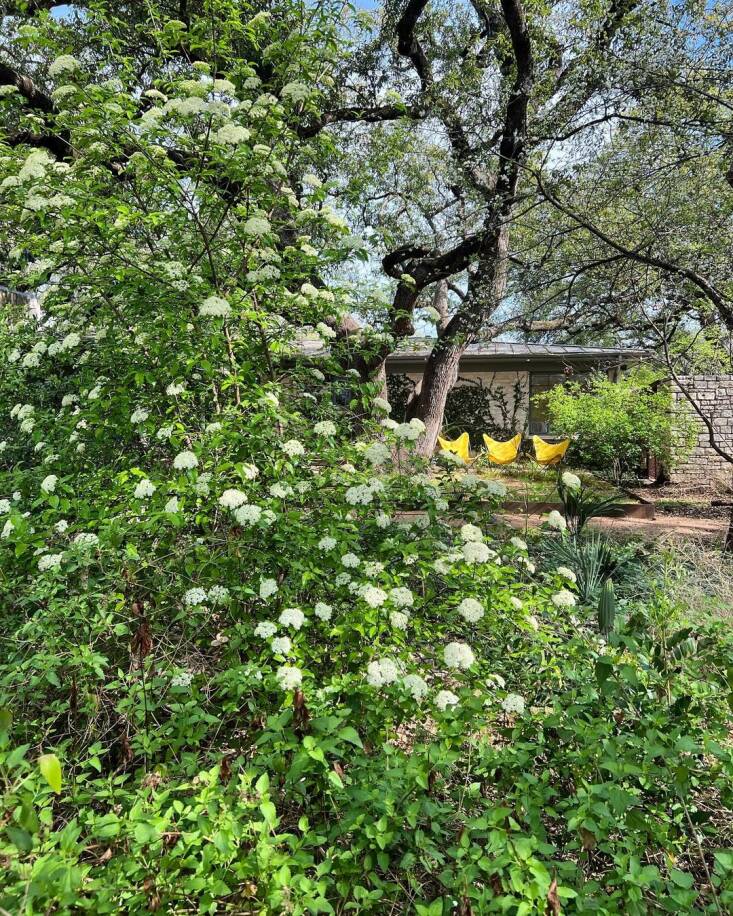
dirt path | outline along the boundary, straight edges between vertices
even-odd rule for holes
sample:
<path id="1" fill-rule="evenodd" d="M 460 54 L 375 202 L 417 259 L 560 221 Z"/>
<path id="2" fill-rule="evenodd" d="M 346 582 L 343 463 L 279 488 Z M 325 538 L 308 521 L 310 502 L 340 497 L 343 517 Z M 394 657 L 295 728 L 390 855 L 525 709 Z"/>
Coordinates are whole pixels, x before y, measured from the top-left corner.
<path id="1" fill-rule="evenodd" d="M 647 519 L 625 518 L 619 519 L 602 517 L 591 520 L 589 524 L 591 528 L 620 534 L 622 536 L 640 536 L 650 540 L 660 537 L 675 537 L 711 541 L 722 541 L 728 526 L 727 519 L 702 519 L 668 515 L 660 515 L 652 520 Z M 540 515 L 500 514 L 499 518 L 512 527 L 523 530 L 527 524 L 531 527 L 539 527 L 544 517 Z"/>

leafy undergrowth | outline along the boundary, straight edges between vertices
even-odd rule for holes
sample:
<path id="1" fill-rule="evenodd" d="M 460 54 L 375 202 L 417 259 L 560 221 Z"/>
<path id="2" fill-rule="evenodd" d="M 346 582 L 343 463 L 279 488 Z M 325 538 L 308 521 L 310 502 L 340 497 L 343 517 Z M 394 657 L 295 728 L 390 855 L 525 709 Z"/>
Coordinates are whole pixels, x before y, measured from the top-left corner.
<path id="1" fill-rule="evenodd" d="M 728 740 L 731 642 L 727 631 L 714 627 L 692 631 L 666 626 L 671 611 L 660 593 L 641 606 L 626 602 L 623 622 L 607 641 L 597 634 L 594 606 L 577 604 L 568 570 L 537 572 L 522 540 L 505 541 L 470 524 L 453 532 L 442 522 L 429 486 L 426 521 L 396 526 L 370 507 L 351 508 L 336 495 L 350 488 L 300 462 L 279 462 L 279 479 L 309 481 L 312 490 L 283 508 L 288 530 L 232 528 L 216 499 L 201 496 L 190 535 L 171 526 L 178 548 L 172 552 L 154 514 L 129 519 L 140 539 L 114 554 L 122 521 L 117 515 L 95 545 L 69 550 L 62 567 L 45 576 L 30 576 L 7 621 L 10 638 L 0 686 L 14 718 L 3 717 L 4 828 L 0 848 L 6 870 L 0 904 L 7 912 L 303 912 L 532 913 L 544 911 L 619 913 L 724 911 L 733 905 L 732 758 Z M 382 477 L 385 493 L 422 492 L 422 478 Z M 58 786 L 38 769 L 38 755 L 52 751 L 60 761 L 63 781 Z M 275 646 L 263 621 L 292 641 Z M 474 495 L 463 493 L 464 515 L 471 516 Z M 329 502 L 328 520 L 313 506 Z"/>

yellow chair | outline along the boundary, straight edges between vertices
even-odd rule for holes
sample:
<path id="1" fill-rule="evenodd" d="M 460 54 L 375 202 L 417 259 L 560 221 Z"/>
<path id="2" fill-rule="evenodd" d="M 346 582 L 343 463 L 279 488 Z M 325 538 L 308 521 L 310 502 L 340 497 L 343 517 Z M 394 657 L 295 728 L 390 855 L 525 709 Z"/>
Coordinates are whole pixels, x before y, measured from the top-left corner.
<path id="1" fill-rule="evenodd" d="M 468 432 L 463 432 L 456 440 L 447 440 L 438 436 L 438 442 L 442 450 L 451 452 L 459 456 L 467 464 L 470 460 L 470 442 Z"/>
<path id="2" fill-rule="evenodd" d="M 513 462 L 517 457 L 519 451 L 522 435 L 518 434 L 508 441 L 503 442 L 495 440 L 483 433 L 483 438 L 487 451 L 490 463 L 502 465 Z"/>
<path id="3" fill-rule="evenodd" d="M 553 465 L 559 463 L 563 458 L 570 444 L 571 439 L 565 439 L 558 443 L 549 443 L 545 441 L 538 436 L 533 436 L 532 439 L 534 447 L 536 461 L 542 465 Z"/>

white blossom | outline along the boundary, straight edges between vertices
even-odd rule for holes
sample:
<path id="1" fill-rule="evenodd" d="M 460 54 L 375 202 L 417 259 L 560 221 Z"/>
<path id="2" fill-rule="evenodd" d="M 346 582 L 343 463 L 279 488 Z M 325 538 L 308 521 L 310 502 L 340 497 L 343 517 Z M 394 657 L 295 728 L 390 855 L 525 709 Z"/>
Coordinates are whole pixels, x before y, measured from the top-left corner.
<path id="1" fill-rule="evenodd" d="M 256 524 L 263 515 L 263 510 L 258 506 L 249 504 L 238 507 L 234 512 L 234 517 L 238 524 L 244 527 Z"/>
<path id="2" fill-rule="evenodd" d="M 562 577 L 567 579 L 573 583 L 577 583 L 577 578 L 576 573 L 572 570 L 565 566 L 558 566 L 556 569 L 556 573 Z"/>
<path id="3" fill-rule="evenodd" d="M 522 538 L 515 536 L 510 539 L 510 543 L 519 550 L 526 551 L 528 550 L 528 546 L 526 542 Z"/>
<path id="4" fill-rule="evenodd" d="M 306 619 L 304 614 L 300 608 L 293 607 L 291 608 L 285 608 L 281 613 L 278 619 L 283 626 L 289 626 L 296 630 L 300 630 L 305 622 Z"/>
<path id="5" fill-rule="evenodd" d="M 359 586 L 358 591 L 359 596 L 370 606 L 374 608 L 382 606 L 386 602 L 388 597 L 386 591 L 367 583 Z"/>
<path id="6" fill-rule="evenodd" d="M 48 74 L 52 79 L 72 73 L 79 69 L 79 63 L 77 59 L 71 55 L 67 54 L 63 54 L 55 58 L 50 65 L 48 70 Z"/>
<path id="7" fill-rule="evenodd" d="M 291 458 L 303 455 L 305 452 L 305 448 L 299 440 L 295 439 L 290 439 L 280 445 L 283 452 Z"/>
<path id="8" fill-rule="evenodd" d="M 275 654 L 286 655 L 292 650 L 292 642 L 290 638 L 286 636 L 282 636 L 280 637 L 275 637 L 270 644 L 271 649 Z"/>
<path id="9" fill-rule="evenodd" d="M 466 562 L 478 564 L 487 562 L 494 553 L 488 546 L 479 541 L 469 541 L 463 545 L 462 552 Z"/>
<path id="10" fill-rule="evenodd" d="M 564 486 L 569 489 L 579 489 L 582 484 L 581 478 L 569 471 L 567 471 L 562 474 L 561 481 Z"/>
<path id="11" fill-rule="evenodd" d="M 414 603 L 414 596 L 411 590 L 406 587 L 396 587 L 390 590 L 390 601 L 398 607 L 412 607 Z"/>
<path id="12" fill-rule="evenodd" d="M 391 455 L 390 449 L 383 442 L 373 442 L 365 448 L 363 453 L 365 458 L 374 468 L 382 465 L 390 459 Z"/>
<path id="13" fill-rule="evenodd" d="M 367 682 L 372 686 L 378 688 L 394 682 L 399 678 L 399 668 L 395 661 L 389 658 L 384 657 L 370 662 L 367 667 Z"/>
<path id="14" fill-rule="evenodd" d="M 262 621 L 255 627 L 254 634 L 256 636 L 265 639 L 271 638 L 277 631 L 277 627 L 275 623 L 270 621 Z"/>
<path id="15" fill-rule="evenodd" d="M 460 530 L 460 535 L 464 542 L 477 542 L 483 540 L 483 533 L 479 527 L 468 523 L 462 526 Z"/>
<path id="16" fill-rule="evenodd" d="M 235 509 L 247 502 L 247 495 L 243 492 L 237 489 L 226 489 L 219 498 L 218 502 L 223 507 L 229 509 Z"/>
<path id="17" fill-rule="evenodd" d="M 319 602 L 315 604 L 314 612 L 316 617 L 326 622 L 330 620 L 332 616 L 332 607 L 325 603 Z"/>
<path id="18" fill-rule="evenodd" d="M 178 470 L 191 469 L 198 466 L 198 457 L 191 451 L 185 450 L 175 455 L 173 462 L 173 467 Z"/>
<path id="19" fill-rule="evenodd" d="M 261 579 L 259 590 L 259 595 L 262 600 L 266 599 L 279 591 L 278 585 L 275 579 L 269 578 Z"/>
<path id="20" fill-rule="evenodd" d="M 554 605 L 559 608 L 564 608 L 576 606 L 576 597 L 571 592 L 566 589 L 561 589 L 560 591 L 553 595 L 551 599 Z"/>
<path id="21" fill-rule="evenodd" d="M 167 501 L 164 507 L 164 512 L 171 515 L 175 514 L 179 512 L 179 502 L 178 497 L 174 495 Z"/>
<path id="22" fill-rule="evenodd" d="M 507 714 L 513 714 L 522 715 L 525 710 L 525 701 L 523 697 L 517 694 L 510 693 L 502 702 L 501 706 Z"/>
<path id="23" fill-rule="evenodd" d="M 313 428 L 316 435 L 327 437 L 335 436 L 337 432 L 336 426 L 332 421 L 324 420 L 316 423 Z"/>
<path id="24" fill-rule="evenodd" d="M 302 682 L 302 672 L 297 667 L 291 666 L 283 666 L 278 669 L 276 676 L 277 681 L 281 689 L 286 692 L 294 690 L 300 686 Z"/>
<path id="25" fill-rule="evenodd" d="M 38 563 L 38 568 L 41 572 L 57 568 L 60 566 L 63 560 L 63 554 L 46 554 L 41 556 Z"/>
<path id="26" fill-rule="evenodd" d="M 567 523 L 565 519 L 558 510 L 553 510 L 548 514 L 547 523 L 549 527 L 559 531 L 564 531 L 567 527 Z"/>
<path id="27" fill-rule="evenodd" d="M 275 498 L 286 498 L 293 493 L 292 489 L 288 484 L 284 484 L 277 482 L 269 487 L 269 494 Z"/>
<path id="28" fill-rule="evenodd" d="M 227 587 L 220 585 L 214 585 L 209 589 L 208 596 L 208 600 L 215 605 L 224 604 L 229 600 L 230 594 L 229 590 Z"/>
<path id="29" fill-rule="evenodd" d="M 99 542 L 98 536 L 92 532 L 80 532 L 74 536 L 73 543 L 80 548 L 93 547 L 97 546 Z"/>
<path id="30" fill-rule="evenodd" d="M 207 593 L 203 588 L 195 587 L 188 590 L 184 593 L 183 600 L 185 605 L 193 607 L 205 604 L 207 600 Z"/>
<path id="31" fill-rule="evenodd" d="M 58 480 L 58 476 L 52 474 L 45 477 L 41 483 L 40 488 L 44 493 L 51 494 L 55 491 Z"/>
<path id="32" fill-rule="evenodd" d="M 336 546 L 337 542 L 335 538 L 328 536 L 323 536 L 318 543 L 318 548 L 322 551 L 327 552 L 333 550 Z"/>
<path id="33" fill-rule="evenodd" d="M 227 300 L 216 295 L 212 295 L 203 301 L 199 307 L 199 315 L 203 317 L 226 318 L 231 314 L 232 310 L 231 306 Z"/>
<path id="34" fill-rule="evenodd" d="M 149 416 L 149 412 L 145 409 L 139 407 L 132 413 L 130 419 L 132 424 L 139 424 L 143 423 L 147 420 Z"/>
<path id="35" fill-rule="evenodd" d="M 460 702 L 458 696 L 450 690 L 440 690 L 435 697 L 435 705 L 442 713 L 448 708 L 456 705 Z"/>
<path id="36" fill-rule="evenodd" d="M 452 642 L 446 645 L 444 651 L 444 659 L 445 663 L 449 668 L 462 669 L 469 669 L 476 659 L 471 648 L 466 643 Z"/>
<path id="37" fill-rule="evenodd" d="M 403 676 L 402 680 L 402 684 L 405 688 L 412 696 L 415 701 L 419 702 L 428 694 L 428 685 L 422 677 L 414 673 Z"/>
<path id="38" fill-rule="evenodd" d="M 390 613 L 390 623 L 395 629 L 406 630 L 409 623 L 409 614 L 395 610 Z"/>
<path id="39" fill-rule="evenodd" d="M 389 414 L 392 410 L 392 406 L 386 399 L 379 397 L 374 398 L 372 404 L 376 410 Z"/>
<path id="40" fill-rule="evenodd" d="M 357 568 L 360 564 L 360 559 L 353 553 L 345 553 L 341 558 L 341 562 L 344 567 L 349 568 Z"/>
<path id="41" fill-rule="evenodd" d="M 248 141 L 250 138 L 250 131 L 243 126 L 232 123 L 228 123 L 219 128 L 215 133 L 215 139 L 220 143 L 235 146 Z"/>
<path id="42" fill-rule="evenodd" d="M 143 478 L 137 485 L 134 491 L 135 498 L 142 499 L 149 498 L 154 494 L 156 487 L 148 478 Z"/>
<path id="43" fill-rule="evenodd" d="M 475 623 L 483 617 L 485 613 L 483 605 L 477 600 L 471 597 L 465 597 L 460 603 L 458 607 L 459 614 L 469 623 Z"/>

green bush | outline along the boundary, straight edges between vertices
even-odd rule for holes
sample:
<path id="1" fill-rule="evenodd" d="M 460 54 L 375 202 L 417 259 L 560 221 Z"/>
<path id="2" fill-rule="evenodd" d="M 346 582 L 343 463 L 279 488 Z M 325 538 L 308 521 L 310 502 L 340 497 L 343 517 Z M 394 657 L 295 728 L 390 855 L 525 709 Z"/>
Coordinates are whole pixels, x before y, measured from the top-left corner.
<path id="1" fill-rule="evenodd" d="M 673 408 L 669 388 L 660 383 L 658 375 L 648 369 L 640 368 L 625 374 L 616 381 L 610 380 L 605 373 L 596 373 L 584 382 L 573 382 L 556 386 L 549 391 L 536 396 L 536 400 L 547 405 L 552 429 L 559 435 L 573 438 L 572 461 L 617 481 L 641 471 L 648 453 L 654 455 L 669 468 L 677 461 L 682 460 L 691 446 L 694 430 L 688 412 L 681 407 Z"/>

